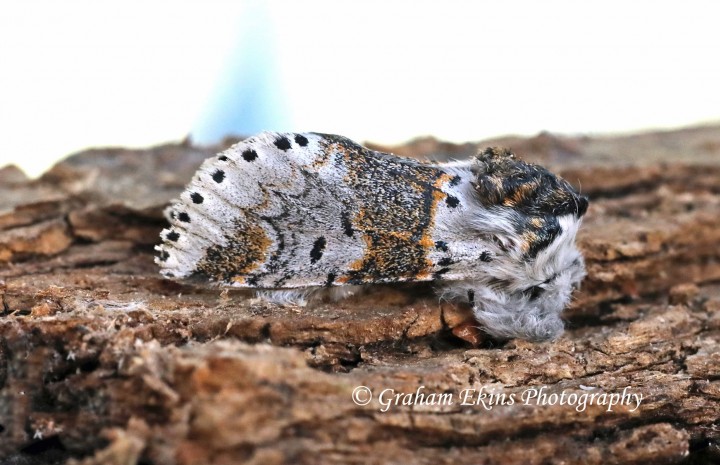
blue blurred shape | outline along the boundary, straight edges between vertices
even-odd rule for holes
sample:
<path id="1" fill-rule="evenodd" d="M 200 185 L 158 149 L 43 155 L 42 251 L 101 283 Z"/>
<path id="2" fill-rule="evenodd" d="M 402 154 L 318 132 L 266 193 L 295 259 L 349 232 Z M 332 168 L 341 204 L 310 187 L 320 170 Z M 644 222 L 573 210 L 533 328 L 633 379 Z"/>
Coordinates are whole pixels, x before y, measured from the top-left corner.
<path id="1" fill-rule="evenodd" d="M 194 142 L 202 144 L 210 144 L 215 143 L 230 135 L 244 136 L 267 130 L 288 130 L 289 116 L 276 66 L 277 60 L 274 50 L 273 29 L 264 1 L 248 1 L 239 21 L 237 40 L 228 56 L 208 101 L 191 133 L 191 137 Z"/>

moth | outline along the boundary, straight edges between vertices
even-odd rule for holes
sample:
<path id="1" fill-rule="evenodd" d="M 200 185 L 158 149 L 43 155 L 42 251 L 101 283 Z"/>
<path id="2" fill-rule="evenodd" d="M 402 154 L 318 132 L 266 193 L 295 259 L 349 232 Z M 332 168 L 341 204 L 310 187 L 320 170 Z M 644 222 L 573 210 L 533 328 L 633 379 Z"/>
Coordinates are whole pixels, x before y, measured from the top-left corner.
<path id="1" fill-rule="evenodd" d="M 441 298 L 468 303 L 486 332 L 497 337 L 542 340 L 557 338 L 564 329 L 560 314 L 585 275 L 584 260 L 575 243 L 576 234 L 588 206 L 588 198 L 578 194 L 567 182 L 540 166 L 523 162 L 507 150 L 492 147 L 466 161 L 427 163 L 367 149 L 342 136 L 314 133 L 265 133 L 248 139 L 205 161 L 180 197 L 165 211 L 171 226 L 163 230 L 156 260 L 164 277 L 176 279 L 194 278 L 224 286 L 271 291 L 264 294 L 282 300 L 299 300 L 315 289 L 387 283 L 434 281 Z"/>

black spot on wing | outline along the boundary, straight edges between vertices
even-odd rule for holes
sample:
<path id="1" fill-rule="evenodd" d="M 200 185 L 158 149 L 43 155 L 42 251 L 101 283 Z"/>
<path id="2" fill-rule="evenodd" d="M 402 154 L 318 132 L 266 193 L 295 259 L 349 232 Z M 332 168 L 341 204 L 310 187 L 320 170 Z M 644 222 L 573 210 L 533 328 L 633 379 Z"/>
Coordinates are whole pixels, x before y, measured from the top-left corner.
<path id="1" fill-rule="evenodd" d="M 223 170 L 218 169 L 214 172 L 212 176 L 213 180 L 217 183 L 221 183 L 224 179 L 225 178 L 225 174 Z"/>
<path id="2" fill-rule="evenodd" d="M 256 151 L 252 149 L 246 149 L 242 154 L 243 159 L 248 162 L 251 162 L 257 159 L 258 155 Z"/>
<path id="3" fill-rule="evenodd" d="M 341 224 L 343 228 L 344 234 L 349 237 L 354 237 L 354 231 L 350 217 L 348 211 L 342 211 L 341 216 Z"/>
<path id="4" fill-rule="evenodd" d="M 433 278 L 434 280 L 438 280 L 442 279 L 442 275 L 450 271 L 450 270 L 451 269 L 446 267 L 439 270 L 433 274 Z"/>
<path id="5" fill-rule="evenodd" d="M 453 208 L 457 207 L 460 203 L 459 199 L 449 194 L 446 198 L 446 203 L 449 207 Z"/>
<path id="6" fill-rule="evenodd" d="M 221 155 L 217 158 L 221 161 L 226 161 L 228 160 L 227 156 L 223 155 Z"/>
<path id="7" fill-rule="evenodd" d="M 470 304 L 473 305 L 475 304 L 475 291 L 471 289 L 470 288 L 467 292 L 467 297 Z"/>
<path id="8" fill-rule="evenodd" d="M 193 192 L 190 196 L 192 201 L 196 204 L 200 204 L 203 203 L 204 199 L 204 197 L 200 194 L 196 192 Z"/>
<path id="9" fill-rule="evenodd" d="M 335 273 L 328 273 L 327 278 L 325 284 L 325 286 L 331 286 L 335 280 L 337 276 Z"/>
<path id="10" fill-rule="evenodd" d="M 436 241 L 435 244 L 435 248 L 444 252 L 446 252 L 448 251 L 448 247 L 446 242 L 442 241 Z"/>
<path id="11" fill-rule="evenodd" d="M 285 151 L 289 150 L 291 147 L 291 143 L 286 137 L 282 136 L 280 137 L 274 141 L 274 145 L 279 149 Z"/>
<path id="12" fill-rule="evenodd" d="M 169 258 L 169 254 L 167 251 L 163 250 L 162 250 L 158 256 L 159 260 L 164 262 L 165 261 Z"/>
<path id="13" fill-rule="evenodd" d="M 491 254 L 487 251 L 483 251 L 480 256 L 480 260 L 484 262 L 491 262 L 492 260 Z"/>
<path id="14" fill-rule="evenodd" d="M 176 231 L 171 231 L 166 235 L 166 239 L 174 242 L 178 240 L 180 236 Z"/>
<path id="15" fill-rule="evenodd" d="M 189 223 L 190 223 L 190 219 L 189 215 L 185 212 L 182 212 L 177 215 L 177 219 L 182 222 Z"/>
<path id="16" fill-rule="evenodd" d="M 315 263 L 320 260 L 323 254 L 324 249 L 326 245 L 326 239 L 322 236 L 315 240 L 311 253 L 310 251 L 311 263 Z"/>
<path id="17" fill-rule="evenodd" d="M 308 144 L 308 139 L 302 135 L 300 134 L 296 134 L 294 138 L 295 141 L 299 146 L 304 147 Z"/>
<path id="18" fill-rule="evenodd" d="M 438 265 L 441 266 L 445 267 L 450 265 L 453 264 L 453 260 L 451 258 L 447 257 L 445 257 L 438 261 Z"/>
<path id="19" fill-rule="evenodd" d="M 277 287 L 281 287 L 285 284 L 284 283 L 293 278 L 294 274 L 293 272 L 289 271 L 284 271 L 281 276 L 273 281 L 274 286 Z"/>
<path id="20" fill-rule="evenodd" d="M 457 186 L 461 181 L 462 179 L 458 174 L 451 179 L 450 183 L 450 186 Z"/>

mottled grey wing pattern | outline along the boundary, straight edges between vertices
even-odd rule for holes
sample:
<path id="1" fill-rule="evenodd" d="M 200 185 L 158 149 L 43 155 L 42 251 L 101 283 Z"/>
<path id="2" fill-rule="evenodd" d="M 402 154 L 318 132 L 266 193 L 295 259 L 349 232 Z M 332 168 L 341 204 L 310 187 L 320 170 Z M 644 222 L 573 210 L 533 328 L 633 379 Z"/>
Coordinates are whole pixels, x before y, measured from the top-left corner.
<path id="1" fill-rule="evenodd" d="M 170 210 L 171 228 L 163 233 L 165 242 L 160 248 L 160 258 L 166 275 L 173 277 L 205 276 L 211 280 L 241 287 L 276 288 L 421 280 L 433 279 L 433 272 L 441 268 L 429 258 L 436 247 L 432 237 L 437 206 L 449 196 L 443 189 L 451 188 L 453 177 L 437 167 L 368 150 L 342 137 L 317 134 L 273 134 L 267 133 L 243 142 L 204 163 L 186 191 Z"/>

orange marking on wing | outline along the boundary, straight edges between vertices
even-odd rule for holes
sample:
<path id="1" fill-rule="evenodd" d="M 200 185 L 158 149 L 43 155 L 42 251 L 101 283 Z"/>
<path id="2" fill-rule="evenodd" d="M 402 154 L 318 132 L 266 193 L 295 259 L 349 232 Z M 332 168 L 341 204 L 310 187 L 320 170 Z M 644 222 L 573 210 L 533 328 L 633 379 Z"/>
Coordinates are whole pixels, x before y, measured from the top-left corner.
<path id="1" fill-rule="evenodd" d="M 321 151 L 321 156 L 317 159 L 312 162 L 312 166 L 317 169 L 325 165 L 329 162 L 332 157 L 332 154 L 337 151 L 340 152 L 338 144 L 333 144 L 327 149 Z"/>
<path id="2" fill-rule="evenodd" d="M 450 174 L 444 173 L 434 182 L 434 187 L 438 188 L 438 189 L 442 187 L 443 184 L 452 180 L 454 178 Z"/>
<path id="3" fill-rule="evenodd" d="M 363 256 L 348 265 L 347 270 L 351 276 L 342 276 L 335 281 L 342 284 L 354 279 L 370 282 L 378 277 L 388 277 L 399 281 L 412 280 L 427 280 L 431 278 L 433 264 L 427 257 L 434 244 L 432 237 L 438 205 L 447 198 L 447 194 L 440 189 L 453 179 L 452 175 L 432 170 L 418 169 L 413 180 L 407 180 L 407 187 L 417 193 L 418 203 L 410 212 L 406 212 L 405 224 L 394 225 L 395 211 L 389 210 L 361 208 L 351 220 L 355 230 L 361 233 L 365 246 Z M 338 146 L 338 150 L 349 165 L 354 154 Z M 431 199 L 429 208 L 423 206 L 420 199 L 429 194 Z M 346 176 L 348 183 L 352 184 L 356 175 L 355 171 L 349 171 Z M 411 272 L 398 272 L 398 265 L 407 265 Z M 394 262 L 400 256 L 408 260 L 407 264 Z M 412 237 L 420 231 L 420 238 L 413 241 Z M 408 254 L 397 254 L 392 251 L 403 250 Z M 429 218 L 420 217 L 421 213 L 428 214 Z M 390 270 L 394 270 L 395 275 L 390 275 Z M 353 272 L 359 272 L 357 277 Z"/>
<path id="4" fill-rule="evenodd" d="M 244 228 L 237 229 L 227 245 L 223 246 L 218 245 L 210 247 L 213 253 L 213 260 L 203 259 L 198 266 L 199 270 L 219 280 L 231 279 L 241 284 L 236 278 L 243 278 L 238 275 L 246 275 L 260 267 L 267 260 L 267 252 L 272 243 L 262 226 L 252 223 L 247 223 Z"/>
<path id="5" fill-rule="evenodd" d="M 432 191 L 433 201 L 430 210 L 430 220 L 426 229 L 419 242 L 419 244 L 428 252 L 434 248 L 434 242 L 432 239 L 432 231 L 435 225 L 435 217 L 437 210 L 437 205 L 447 197 L 447 194 L 440 190 L 443 185 L 451 180 L 454 177 L 444 172 L 434 183 L 434 186 L 437 190 Z M 427 259 L 427 267 L 430 268 L 433 264 Z"/>

